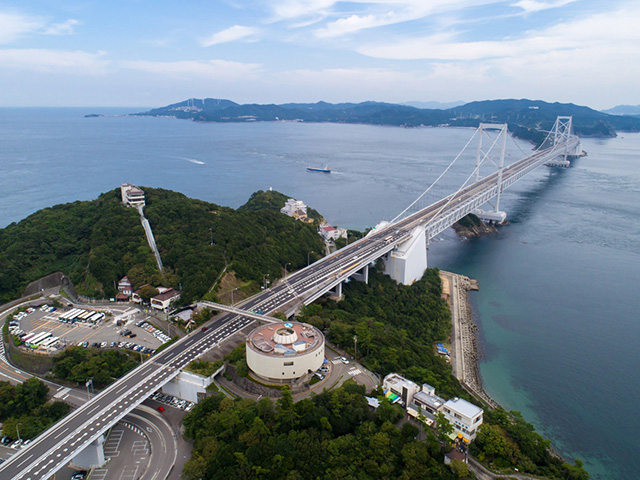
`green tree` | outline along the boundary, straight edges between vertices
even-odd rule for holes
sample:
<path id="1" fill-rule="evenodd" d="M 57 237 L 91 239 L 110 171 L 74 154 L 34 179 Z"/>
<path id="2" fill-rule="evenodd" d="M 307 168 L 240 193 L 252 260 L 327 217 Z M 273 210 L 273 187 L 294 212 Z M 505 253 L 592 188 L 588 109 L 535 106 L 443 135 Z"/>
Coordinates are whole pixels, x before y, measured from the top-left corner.
<path id="1" fill-rule="evenodd" d="M 451 442 L 450 435 L 454 432 L 454 428 L 451 424 L 441 412 L 436 415 L 436 426 L 438 433 L 438 438 L 440 442 L 444 443 L 447 448 L 448 448 Z"/>

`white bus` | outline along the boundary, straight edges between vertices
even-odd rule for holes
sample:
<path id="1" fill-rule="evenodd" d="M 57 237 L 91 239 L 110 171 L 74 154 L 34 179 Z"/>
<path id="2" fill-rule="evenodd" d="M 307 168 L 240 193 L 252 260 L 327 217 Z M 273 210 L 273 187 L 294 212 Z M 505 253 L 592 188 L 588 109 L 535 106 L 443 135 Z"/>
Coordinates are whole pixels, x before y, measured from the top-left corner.
<path id="1" fill-rule="evenodd" d="M 41 341 L 51 336 L 51 332 L 41 332 L 27 342 L 26 341 L 27 346 L 31 347 L 32 348 L 37 347 Z"/>
<path id="2" fill-rule="evenodd" d="M 45 348 L 46 348 L 53 345 L 54 344 L 59 340 L 59 337 L 50 337 L 41 342 L 39 346 Z"/>

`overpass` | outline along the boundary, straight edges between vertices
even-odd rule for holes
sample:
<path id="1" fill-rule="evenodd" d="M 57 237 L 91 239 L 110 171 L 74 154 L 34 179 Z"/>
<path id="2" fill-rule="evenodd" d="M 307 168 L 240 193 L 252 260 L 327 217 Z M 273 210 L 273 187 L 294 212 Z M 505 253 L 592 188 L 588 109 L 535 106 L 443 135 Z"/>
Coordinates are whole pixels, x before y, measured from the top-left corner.
<path id="1" fill-rule="evenodd" d="M 432 238 L 464 216 L 490 200 L 496 199 L 493 213 L 499 218 L 499 197 L 502 192 L 534 169 L 562 155 L 567 156 L 578 150 L 579 140 L 571 134 L 571 120 L 558 120 L 568 122 L 568 127 L 559 127 L 557 122 L 551 145 L 532 154 L 504 168 L 504 144 L 507 134 L 506 125 L 481 125 L 480 130 L 486 129 L 501 130 L 498 139 L 502 141 L 502 149 L 495 172 L 481 179 L 477 174 L 489 155 L 479 147 L 475 169 L 469 176 L 476 181 L 461 187 L 454 193 L 401 219 L 397 218 L 388 224 L 381 225 L 363 238 L 299 271 L 289 274 L 279 284 L 256 295 L 243 302 L 243 310 L 268 313 L 279 311 L 289 315 L 302 305 L 306 305 L 333 289 L 340 289 L 341 283 L 351 277 L 367 280 L 369 265 L 382 257 L 389 261 L 392 254 L 408 243 L 419 246 L 416 250 L 420 254 L 420 240 Z M 187 364 L 257 319 L 266 320 L 261 313 L 248 314 L 232 307 L 229 312 L 210 325 L 206 331 L 199 330 L 180 340 L 135 369 L 68 416 L 42 433 L 29 445 L 0 466 L 0 477 L 4 480 L 35 480 L 48 479 L 60 468 L 79 456 L 85 461 L 97 464 L 104 460 L 101 443 L 104 433 L 151 394 L 172 380 Z"/>

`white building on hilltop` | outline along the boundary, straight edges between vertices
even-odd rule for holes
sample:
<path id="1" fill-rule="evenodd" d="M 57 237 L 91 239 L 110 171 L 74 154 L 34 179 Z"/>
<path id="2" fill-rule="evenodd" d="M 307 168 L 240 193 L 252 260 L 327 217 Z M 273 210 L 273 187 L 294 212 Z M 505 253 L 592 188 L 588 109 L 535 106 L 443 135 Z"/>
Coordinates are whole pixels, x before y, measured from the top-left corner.
<path id="1" fill-rule="evenodd" d="M 121 184 L 121 193 L 122 201 L 125 205 L 134 207 L 141 206 L 145 206 L 145 196 L 144 191 L 135 185 L 127 184 Z"/>
<path id="2" fill-rule="evenodd" d="M 285 214 L 294 218 L 305 217 L 307 216 L 307 207 L 302 201 L 289 198 L 284 206 L 280 211 Z"/>

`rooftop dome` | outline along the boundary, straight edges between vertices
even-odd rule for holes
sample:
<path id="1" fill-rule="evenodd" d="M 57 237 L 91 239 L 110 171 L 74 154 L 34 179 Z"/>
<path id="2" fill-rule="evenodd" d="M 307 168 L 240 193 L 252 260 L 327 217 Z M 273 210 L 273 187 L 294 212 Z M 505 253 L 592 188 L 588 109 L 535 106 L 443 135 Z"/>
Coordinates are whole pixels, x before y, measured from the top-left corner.
<path id="1" fill-rule="evenodd" d="M 283 326 L 285 327 L 278 328 L 272 338 L 273 342 L 285 345 L 289 345 L 294 343 L 298 338 L 297 334 L 294 329 L 288 326 Z"/>

